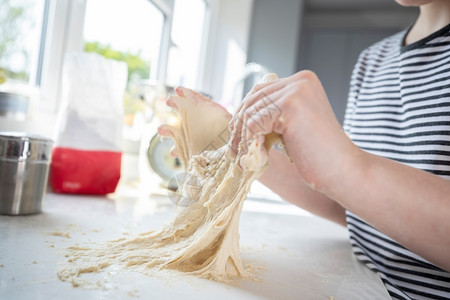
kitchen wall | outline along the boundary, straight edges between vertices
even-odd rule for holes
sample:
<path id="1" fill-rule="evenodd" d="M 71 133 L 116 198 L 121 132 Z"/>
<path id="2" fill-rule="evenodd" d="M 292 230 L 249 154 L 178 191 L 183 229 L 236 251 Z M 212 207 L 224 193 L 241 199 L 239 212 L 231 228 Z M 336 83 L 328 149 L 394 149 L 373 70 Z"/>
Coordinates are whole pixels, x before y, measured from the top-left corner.
<path id="1" fill-rule="evenodd" d="M 303 12 L 304 0 L 284 0 L 280 1 L 266 0 L 255 0 L 253 8 L 252 23 L 248 54 L 248 62 L 256 62 L 264 66 L 271 72 L 275 72 L 281 77 L 287 76 L 295 72 L 297 68 L 297 59 L 300 34 Z"/>
<path id="2" fill-rule="evenodd" d="M 325 6 L 306 5 L 302 30 L 301 46 L 298 55 L 298 69 L 311 69 L 317 73 L 323 84 L 338 120 L 342 123 L 345 111 L 351 74 L 360 52 L 374 43 L 406 28 L 412 24 L 417 16 L 418 9 L 414 8 L 405 8 L 398 5 L 393 1 L 384 3 L 382 0 L 376 7 L 372 5 L 340 8 L 336 3 L 330 9 Z"/>

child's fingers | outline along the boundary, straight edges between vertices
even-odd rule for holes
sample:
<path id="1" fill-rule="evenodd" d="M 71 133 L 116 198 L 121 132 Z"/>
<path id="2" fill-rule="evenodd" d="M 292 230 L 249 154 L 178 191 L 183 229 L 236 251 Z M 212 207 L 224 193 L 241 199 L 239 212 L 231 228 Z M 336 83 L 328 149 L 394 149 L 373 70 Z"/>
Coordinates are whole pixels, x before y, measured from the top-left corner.
<path id="1" fill-rule="evenodd" d="M 163 137 L 173 137 L 173 131 L 170 125 L 164 124 L 162 125 L 160 125 L 157 129 L 158 134 Z"/>

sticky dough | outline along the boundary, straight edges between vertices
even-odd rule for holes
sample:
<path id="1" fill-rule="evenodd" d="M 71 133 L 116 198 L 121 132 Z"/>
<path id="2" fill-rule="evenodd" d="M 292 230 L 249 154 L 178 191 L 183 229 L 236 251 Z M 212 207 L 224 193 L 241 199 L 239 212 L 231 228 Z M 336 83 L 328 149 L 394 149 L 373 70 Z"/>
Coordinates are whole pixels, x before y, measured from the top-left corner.
<path id="1" fill-rule="evenodd" d="M 171 137 L 175 142 L 175 151 L 187 168 L 187 175 L 178 192 L 179 198 L 189 205 L 177 207 L 174 217 L 158 231 L 141 234 L 138 238 L 124 239 L 109 242 L 104 246 L 96 249 L 75 247 L 69 248 L 68 261 L 58 273 L 58 277 L 63 281 L 71 282 L 75 286 L 91 285 L 79 275 L 83 273 L 97 272 L 112 265 L 132 268 L 144 272 L 150 268 L 171 269 L 218 281 L 230 281 L 237 277 L 247 277 L 252 276 L 243 266 L 239 253 L 239 220 L 243 204 L 252 182 L 262 173 L 266 164 L 257 151 L 250 149 L 247 160 L 254 158 L 252 171 L 242 171 L 238 164 L 227 156 L 229 134 L 227 128 L 231 116 L 219 105 L 205 98 L 185 95 L 171 97 L 170 104 L 175 107 L 179 117 L 179 124 L 161 126 L 160 132 Z M 267 149 L 279 140 L 271 136 L 269 145 L 265 145 Z M 271 75 L 266 80 L 275 78 Z M 260 146 L 252 144 L 251 148 Z"/>

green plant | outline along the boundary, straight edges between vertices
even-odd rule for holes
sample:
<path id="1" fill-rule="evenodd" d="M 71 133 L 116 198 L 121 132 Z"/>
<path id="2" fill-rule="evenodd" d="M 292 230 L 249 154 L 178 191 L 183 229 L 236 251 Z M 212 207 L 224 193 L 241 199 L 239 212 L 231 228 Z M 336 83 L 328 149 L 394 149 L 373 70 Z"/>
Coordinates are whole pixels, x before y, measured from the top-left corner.
<path id="1" fill-rule="evenodd" d="M 6 80 L 6 78 L 3 72 L 3 69 L 0 68 L 0 84 L 3 84 Z"/>
<path id="2" fill-rule="evenodd" d="M 135 53 L 127 52 L 123 52 L 116 50 L 112 49 L 110 45 L 104 45 L 98 42 L 85 42 L 84 50 L 87 52 L 97 53 L 107 58 L 125 62 L 128 67 L 128 81 L 139 79 L 145 79 L 149 78 L 151 64 L 150 61 L 144 60 L 141 56 L 140 52 Z"/>
<path id="3" fill-rule="evenodd" d="M 29 64 L 30 58 L 24 43 L 26 33 L 35 26 L 35 22 L 30 14 L 32 11 L 35 4 L 32 0 L 26 1 L 8 1 L 0 0 L 0 26 L 1 30 L 0 39 L 0 64 L 2 67 L 3 75 L 0 75 L 0 82 L 10 78 L 27 81 L 29 78 L 28 70 L 24 69 L 20 70 L 12 70 L 10 66 L 11 57 L 18 54 L 25 62 L 25 66 Z"/>

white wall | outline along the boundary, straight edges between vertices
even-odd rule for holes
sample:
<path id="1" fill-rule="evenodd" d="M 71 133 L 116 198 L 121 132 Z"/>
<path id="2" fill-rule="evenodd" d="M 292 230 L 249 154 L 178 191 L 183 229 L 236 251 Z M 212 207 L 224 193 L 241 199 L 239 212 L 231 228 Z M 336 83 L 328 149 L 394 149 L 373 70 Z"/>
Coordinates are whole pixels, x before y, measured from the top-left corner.
<path id="1" fill-rule="evenodd" d="M 255 62 L 264 66 L 271 72 L 275 72 L 281 77 L 288 76 L 296 72 L 300 34 L 299 36 L 302 21 L 304 0 L 284 0 L 280 1 L 266 0 L 255 0 L 253 12 L 252 26 L 248 56 L 248 62 Z"/>

